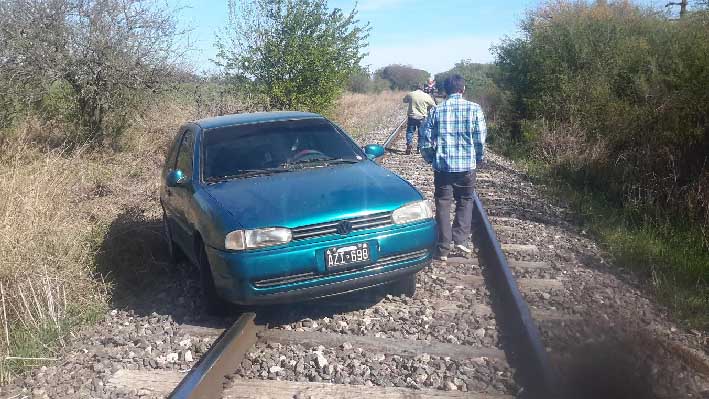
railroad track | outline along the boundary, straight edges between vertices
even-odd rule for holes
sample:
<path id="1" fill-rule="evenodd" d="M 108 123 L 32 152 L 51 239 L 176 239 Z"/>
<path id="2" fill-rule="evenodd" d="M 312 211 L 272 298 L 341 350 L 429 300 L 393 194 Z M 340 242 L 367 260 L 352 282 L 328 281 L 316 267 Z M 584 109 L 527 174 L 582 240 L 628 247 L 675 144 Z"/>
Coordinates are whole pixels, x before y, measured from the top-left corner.
<path id="1" fill-rule="evenodd" d="M 473 220 L 478 257 L 449 259 L 445 264 L 437 262 L 418 274 L 418 292 L 414 298 L 393 297 L 374 291 L 244 314 L 227 330 L 183 325 L 182 330 L 196 339 L 219 337 L 187 375 L 175 370 L 118 370 L 110 379 L 109 386 L 119 391 L 133 392 L 146 397 L 199 398 L 330 398 L 334 397 L 417 398 L 480 398 L 553 397 L 557 379 L 523 295 L 524 291 L 544 292 L 556 289 L 559 282 L 553 279 L 530 277 L 516 281 L 504 254 L 523 254 L 511 262 L 515 270 L 543 270 L 545 264 L 523 259 L 536 251 L 532 245 L 511 243 L 500 245 L 478 197 Z M 417 155 L 385 157 L 383 164 L 412 181 L 428 198 L 432 197 L 432 173 Z M 394 153 L 404 127 L 404 121 L 384 140 L 386 149 Z M 555 314 L 538 312 L 535 317 L 554 319 Z"/>

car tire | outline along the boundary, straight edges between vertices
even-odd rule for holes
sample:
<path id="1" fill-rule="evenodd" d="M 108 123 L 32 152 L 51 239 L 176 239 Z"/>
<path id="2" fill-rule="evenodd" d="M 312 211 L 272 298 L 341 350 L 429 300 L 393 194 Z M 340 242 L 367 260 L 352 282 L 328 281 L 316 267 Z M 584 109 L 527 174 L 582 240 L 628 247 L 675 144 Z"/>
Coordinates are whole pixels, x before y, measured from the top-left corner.
<path id="1" fill-rule="evenodd" d="M 162 223 L 163 237 L 167 246 L 167 250 L 168 262 L 173 265 L 178 263 L 183 259 L 183 255 L 179 248 L 175 245 L 168 222 L 166 213 L 163 209 Z"/>
<path id="2" fill-rule="evenodd" d="M 416 290 L 416 274 L 414 273 L 406 276 L 392 284 L 391 285 L 391 291 L 393 296 L 399 296 L 414 297 Z"/>
<path id="3" fill-rule="evenodd" d="M 198 266 L 200 278 L 201 289 L 206 303 L 207 313 L 214 316 L 223 316 L 228 314 L 230 310 L 230 304 L 219 296 L 215 286 L 210 264 L 205 250 L 202 244 L 201 246 L 200 244 L 198 256 Z"/>

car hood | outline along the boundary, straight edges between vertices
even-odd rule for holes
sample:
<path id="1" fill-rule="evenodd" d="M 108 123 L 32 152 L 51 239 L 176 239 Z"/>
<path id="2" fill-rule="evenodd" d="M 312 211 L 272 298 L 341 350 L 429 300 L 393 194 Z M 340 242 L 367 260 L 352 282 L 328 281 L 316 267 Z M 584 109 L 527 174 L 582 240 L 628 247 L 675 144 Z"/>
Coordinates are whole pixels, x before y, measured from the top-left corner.
<path id="1" fill-rule="evenodd" d="M 311 168 L 273 175 L 231 180 L 206 186 L 207 192 L 226 210 L 235 218 L 235 222 L 245 229 L 274 226 L 295 227 L 352 217 L 375 212 L 391 211 L 406 203 L 422 199 L 422 195 L 408 183 L 392 172 L 372 162 L 364 161 L 356 164 L 340 165 L 318 168 Z"/>

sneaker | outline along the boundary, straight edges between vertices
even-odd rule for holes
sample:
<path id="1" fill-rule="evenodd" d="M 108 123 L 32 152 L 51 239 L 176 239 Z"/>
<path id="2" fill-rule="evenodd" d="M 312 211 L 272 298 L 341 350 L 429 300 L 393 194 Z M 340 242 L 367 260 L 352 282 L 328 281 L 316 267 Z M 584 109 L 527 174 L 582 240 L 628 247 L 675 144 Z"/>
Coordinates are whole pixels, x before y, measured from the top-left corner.
<path id="1" fill-rule="evenodd" d="M 456 250 L 467 256 L 473 254 L 473 249 L 470 248 L 462 244 L 455 244 L 454 246 L 454 250 Z"/>
<path id="2" fill-rule="evenodd" d="M 434 255 L 434 260 L 445 262 L 448 260 L 448 256 L 446 255 L 436 255 L 435 257 Z"/>
<path id="3" fill-rule="evenodd" d="M 412 152 L 412 145 L 407 145 L 405 152 L 405 155 L 410 155 Z"/>

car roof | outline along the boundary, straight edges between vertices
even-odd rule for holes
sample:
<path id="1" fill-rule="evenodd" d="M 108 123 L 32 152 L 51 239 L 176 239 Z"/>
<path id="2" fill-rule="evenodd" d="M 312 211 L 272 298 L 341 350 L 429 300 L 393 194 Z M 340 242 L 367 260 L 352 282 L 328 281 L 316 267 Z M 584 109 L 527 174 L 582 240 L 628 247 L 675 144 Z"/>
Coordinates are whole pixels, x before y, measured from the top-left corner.
<path id="1" fill-rule="evenodd" d="M 260 123 L 299 119 L 324 119 L 322 115 L 306 112 L 284 111 L 275 111 L 273 112 L 262 112 L 235 114 L 213 117 L 203 119 L 193 122 L 205 130 L 217 128 L 245 124 Z"/>

